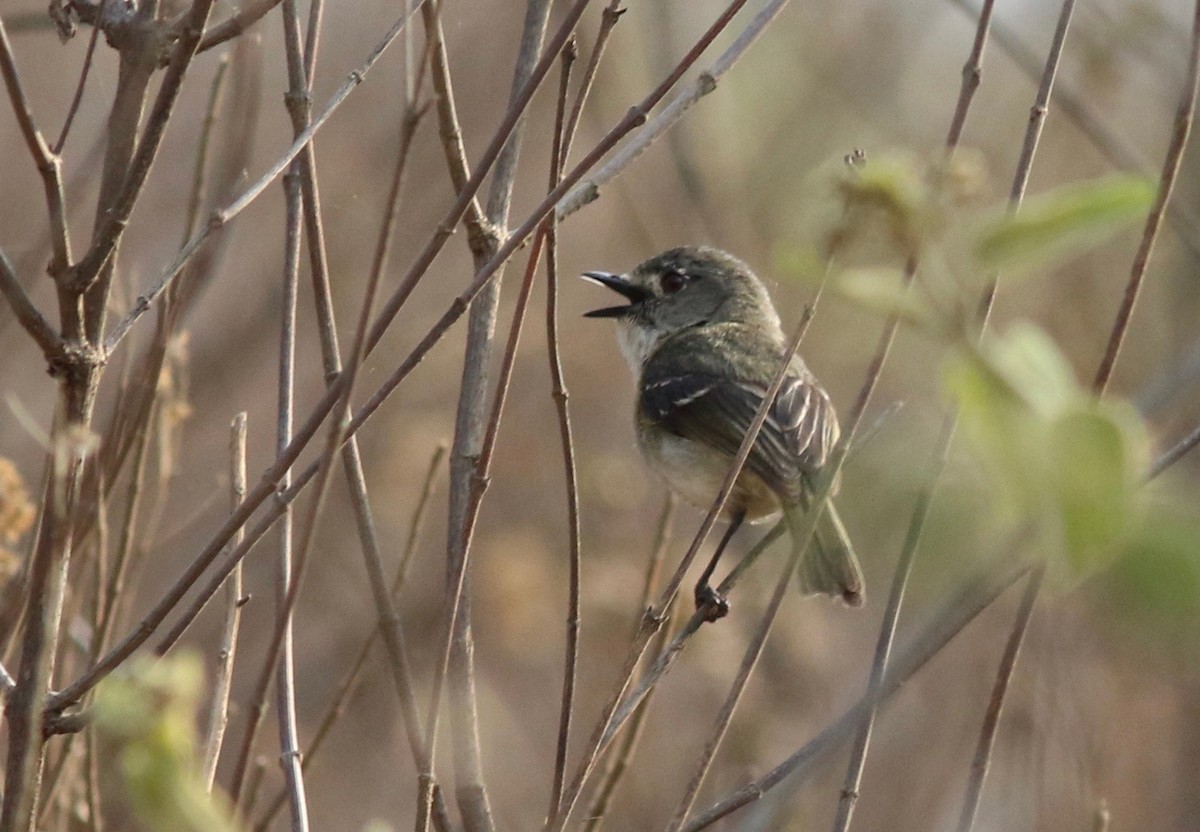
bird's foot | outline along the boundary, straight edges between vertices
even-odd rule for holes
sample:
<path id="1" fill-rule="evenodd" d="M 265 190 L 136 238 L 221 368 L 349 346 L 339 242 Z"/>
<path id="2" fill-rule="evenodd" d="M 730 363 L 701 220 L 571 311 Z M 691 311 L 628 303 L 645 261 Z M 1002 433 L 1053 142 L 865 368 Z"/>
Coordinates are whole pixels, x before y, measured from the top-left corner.
<path id="1" fill-rule="evenodd" d="M 728 615 L 730 608 L 728 601 L 716 590 L 705 582 L 696 586 L 694 596 L 697 611 L 701 612 L 706 622 L 714 622 Z"/>

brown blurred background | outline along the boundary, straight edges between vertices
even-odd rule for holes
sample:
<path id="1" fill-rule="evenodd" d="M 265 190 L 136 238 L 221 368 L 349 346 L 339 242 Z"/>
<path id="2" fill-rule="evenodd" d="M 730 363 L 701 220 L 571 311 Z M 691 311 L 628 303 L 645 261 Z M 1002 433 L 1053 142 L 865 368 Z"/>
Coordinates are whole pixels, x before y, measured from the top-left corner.
<path id="1" fill-rule="evenodd" d="M 797 320 L 813 289 L 777 274 L 789 254 L 809 243 L 813 172 L 855 149 L 933 154 L 944 142 L 975 20 L 947 0 L 793 2 L 754 48 L 676 129 L 561 229 L 563 352 L 576 435 L 583 516 L 583 631 L 575 751 L 606 700 L 624 656 L 664 490 L 643 468 L 632 445 L 632 389 L 609 324 L 578 317 L 607 298 L 573 276 L 586 269 L 624 270 L 670 245 L 705 242 L 737 253 L 768 279 L 786 325 Z M 1200 669 L 1195 656 L 1196 619 L 1160 611 L 1104 575 L 1072 593 L 1043 600 L 1006 714 L 978 830 L 1089 829 L 1098 806 L 1108 803 L 1114 829 L 1200 829 Z M 473 551 L 475 625 L 485 769 L 500 829 L 538 828 L 548 800 L 561 677 L 567 565 L 561 464 L 538 294 L 526 328 Z M 697 805 L 702 806 L 774 765 L 852 703 L 862 692 L 887 589 L 922 471 L 942 417 L 935 345 L 902 331 L 867 419 L 895 401 L 905 405 L 846 470 L 840 501 L 872 588 L 866 609 L 849 612 L 815 601 L 787 603 Z M 282 241 L 282 190 L 277 184 L 226 230 L 222 265 L 187 325 L 186 400 L 175 464 L 133 613 L 151 604 L 219 524 L 226 506 L 226 427 L 237 410 L 249 411 L 251 482 L 272 458 Z M 957 816 L 974 740 L 1016 599 L 1008 597 L 987 612 L 900 693 L 879 724 L 856 819 L 861 830 L 947 829 Z M 1080 2 L 1059 81 L 1156 176 L 1185 72 L 1190 5 L 1181 0 Z M 666 823 L 684 789 L 779 567 L 768 557 L 733 597 L 734 614 L 698 635 L 656 695 L 646 735 L 607 820 L 609 830 L 657 829 Z M 337 315 L 347 345 L 364 286 L 398 129 L 401 51 L 395 47 L 319 134 L 316 144 Z M 1171 442 L 1200 417 L 1200 227 L 1169 225 L 1161 236 L 1111 391 L 1141 404 L 1156 436 Z M 314 829 L 355 830 L 374 817 L 406 828 L 415 802 L 415 772 L 380 652 L 307 780 Z M 396 563 L 431 453 L 451 438 L 466 326 L 458 324 L 360 434 L 374 509 L 390 563 Z M 342 480 L 335 478 L 297 613 L 296 656 L 301 737 L 305 740 L 375 618 Z M 1083 379 L 1095 372 L 1140 233 L 1136 228 L 1041 279 L 1001 288 L 995 326 L 1030 317 L 1057 339 Z M 576 158 L 643 97 L 724 6 L 711 0 L 633 2 L 617 27 L 576 143 Z M 218 54 L 199 56 L 121 254 L 122 295 L 152 282 L 177 250 L 207 88 Z M 478 0 L 443 4 L 448 49 L 469 158 L 476 159 L 504 111 L 524 4 Z M 919 559 L 900 636 L 912 631 L 967 572 L 988 534 L 988 501 L 967 455 L 953 456 Z M 1036 84 L 993 38 L 963 141 L 986 159 L 996 200 L 1006 195 Z M 0 449 L 35 491 L 43 452 L 18 412 L 47 425 L 55 392 L 38 353 L 4 309 L 0 314 Z M 53 287 L 40 275 L 45 229 L 40 184 L 6 106 L 0 121 L 0 244 L 23 269 L 43 310 L 53 309 Z M 877 317 L 831 297 L 824 300 L 802 351 L 843 412 L 851 406 L 882 324 Z M 424 703 L 440 634 L 445 542 L 444 477 L 401 604 Z M 473 275 L 463 233 L 452 239 L 364 370 L 359 391 L 373 390 Z M 453 198 L 432 116 L 416 138 L 386 291 L 392 288 Z M 69 103 L 89 30 L 63 46 L 48 27 L 8 24 L 36 116 L 54 133 Z M 116 73 L 112 51 L 103 45 L 66 152 L 66 177 L 77 246 L 90 223 L 98 164 L 87 150 L 102 132 Z M 314 95 L 319 107 L 393 20 L 396 3 L 329 3 Z M 256 120 L 220 129 L 254 129 L 253 153 L 242 179 L 252 181 L 289 143 L 280 25 L 275 12 L 254 28 L 263 41 Z M 829 824 L 844 771 L 841 755 L 803 788 L 784 788 L 719 828 L 810 829 Z M 1029 192 L 1111 171 L 1115 164 L 1053 102 Z M 234 699 L 248 695 L 271 621 L 273 537 L 246 560 L 249 593 Z M 544 193 L 554 81 L 539 94 L 529 124 L 512 213 L 519 221 Z M 996 22 L 1041 62 L 1053 30 L 1057 3 L 999 2 Z M 301 276 L 299 415 L 320 395 L 323 377 L 306 277 Z M 1200 212 L 1196 154 L 1186 158 L 1175 199 L 1191 218 Z M 700 522 L 700 512 L 679 507 L 667 563 L 677 561 Z M 274 719 L 267 719 L 258 746 L 269 762 L 264 797 L 278 788 Z M 506 335 L 524 252 L 509 266 L 497 333 Z M 221 616 L 209 609 L 187 641 L 211 655 Z M 2 0 L 5 21 L 39 17 L 41 1 Z M 1200 457 L 1170 472 L 1173 487 L 1194 495 Z M 600 11 L 597 3 L 579 34 L 586 57 Z M 713 56 L 746 22 L 739 19 L 714 47 Z"/>

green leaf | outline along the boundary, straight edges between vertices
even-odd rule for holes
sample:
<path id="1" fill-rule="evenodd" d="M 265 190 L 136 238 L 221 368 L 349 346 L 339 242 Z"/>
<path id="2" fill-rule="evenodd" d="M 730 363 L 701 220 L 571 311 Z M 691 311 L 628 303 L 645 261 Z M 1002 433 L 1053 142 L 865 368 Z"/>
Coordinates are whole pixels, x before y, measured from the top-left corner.
<path id="1" fill-rule="evenodd" d="M 978 349 L 978 356 L 987 371 L 993 374 L 1016 396 L 1043 417 L 1053 417 L 1082 394 L 1072 369 L 1053 340 L 1042 330 L 1027 323 L 1014 324 L 1005 334 L 987 339 Z"/>
<path id="2" fill-rule="evenodd" d="M 974 248 L 979 264 L 987 270 L 1035 264 L 1043 265 L 1096 245 L 1128 224 L 1144 216 L 1155 198 L 1156 185 L 1144 177 L 1118 174 L 1060 188 L 1027 200 L 1017 213 L 992 221 L 979 234 Z"/>
<path id="3" fill-rule="evenodd" d="M 1140 489 L 1148 459 L 1148 440 L 1141 419 L 1129 404 L 1109 401 L 1098 402 L 1078 384 L 1054 343 L 1040 329 L 1019 325 L 1003 336 L 989 339 L 976 348 L 963 348 L 946 365 L 946 385 L 958 404 L 961 424 L 984 471 L 990 475 L 997 508 L 1006 507 L 1021 517 L 1038 523 L 1044 541 L 1063 555 L 1059 572 L 1073 583 L 1110 562 L 1141 519 Z"/>
<path id="4" fill-rule="evenodd" d="M 935 311 L 905 286 L 903 274 L 900 270 L 885 268 L 864 268 L 847 270 L 839 274 L 833 286 L 839 295 L 867 310 L 889 316 L 893 315 L 926 331 L 941 332 L 945 330 L 945 324 L 939 320 Z"/>
<path id="5" fill-rule="evenodd" d="M 996 484 L 997 510 L 1004 503 L 1023 514 L 1037 511 L 1041 501 L 1038 496 L 1041 478 L 1040 467 L 1044 459 L 1044 425 L 1011 383 L 986 362 L 978 352 L 963 350 L 948 360 L 944 368 L 944 379 L 947 390 L 958 406 L 960 422 L 981 464 Z"/>
<path id="6" fill-rule="evenodd" d="M 202 832 L 234 832 L 230 810 L 210 794 L 200 773 L 195 748 L 195 713 L 203 675 L 202 664 L 195 655 L 181 655 L 152 662 L 148 659 L 133 662 L 128 671 L 108 678 L 98 689 L 96 704 L 96 726 L 113 747 L 134 814 L 144 829 Z"/>
<path id="7" fill-rule="evenodd" d="M 1062 414 L 1050 426 L 1047 445 L 1050 455 L 1047 473 L 1060 520 L 1069 570 L 1073 577 L 1082 577 L 1107 564 L 1135 524 L 1138 516 L 1138 494 L 1145 465 L 1147 444 L 1140 423 L 1123 409 L 1105 404 L 1089 404 Z"/>
<path id="8" fill-rule="evenodd" d="M 1134 617 L 1186 621 L 1193 629 L 1200 620 L 1200 520 L 1190 506 L 1186 511 L 1176 507 L 1155 506 L 1130 534 L 1128 542 L 1105 582 L 1114 598 L 1114 608 Z"/>

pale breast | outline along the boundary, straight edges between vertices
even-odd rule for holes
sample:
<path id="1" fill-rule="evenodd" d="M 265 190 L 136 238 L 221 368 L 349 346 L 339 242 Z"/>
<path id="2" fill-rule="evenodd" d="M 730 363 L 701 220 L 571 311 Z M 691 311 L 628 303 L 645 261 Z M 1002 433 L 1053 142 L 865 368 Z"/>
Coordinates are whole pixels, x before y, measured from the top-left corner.
<path id="1" fill-rule="evenodd" d="M 707 509 L 716 497 L 732 462 L 732 457 L 701 443 L 660 430 L 649 437 L 646 431 L 639 431 L 639 445 L 651 468 L 662 477 L 675 493 L 698 508 Z M 759 477 L 748 470 L 742 470 L 723 512 L 727 516 L 744 509 L 747 521 L 756 522 L 768 519 L 780 511 L 779 499 Z"/>

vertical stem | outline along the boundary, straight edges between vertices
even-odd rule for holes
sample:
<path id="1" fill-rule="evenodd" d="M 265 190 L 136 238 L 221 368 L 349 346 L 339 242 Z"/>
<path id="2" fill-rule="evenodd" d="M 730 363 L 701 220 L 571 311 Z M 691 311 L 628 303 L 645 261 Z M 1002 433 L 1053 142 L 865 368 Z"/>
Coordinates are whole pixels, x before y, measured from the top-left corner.
<path id="1" fill-rule="evenodd" d="M 1200 85 L 1200 2 L 1194 12 L 1190 54 L 1185 84 L 1176 112 L 1171 138 L 1160 176 L 1159 186 L 1155 202 L 1147 219 L 1123 298 L 1104 354 L 1094 380 L 1093 389 L 1097 396 L 1104 395 L 1128 328 L 1160 226 L 1168 205 L 1178 175 L 1193 123 L 1198 89 Z"/>
<path id="2" fill-rule="evenodd" d="M 965 797 L 957 828 L 958 832 L 971 832 L 977 815 L 983 787 L 988 771 L 1006 695 L 1033 611 L 1045 578 L 1046 564 L 1043 560 L 1032 569 L 1019 605 L 1015 621 L 1009 635 L 988 703 L 972 763 Z"/>
<path id="3" fill-rule="evenodd" d="M 280 742 L 280 765 L 289 790 L 292 832 L 308 829 L 295 713 L 293 644 L 290 614 L 284 609 L 292 575 L 293 515 L 290 503 L 284 507 L 279 529 L 279 547 L 276 570 L 276 610 L 287 617 L 275 682 L 277 718 Z M 286 201 L 285 261 L 281 316 L 276 437 L 276 453 L 280 453 L 291 441 L 295 390 L 295 330 L 301 230 L 300 185 L 297 161 L 284 177 Z M 281 493 L 292 484 L 290 468 L 279 480 L 278 488 Z M 289 6 L 294 10 L 292 0 L 284 0 L 285 15 Z M 254 702 L 251 707 L 260 712 L 263 704 Z M 275 499 L 282 499 L 278 492 Z"/>
<path id="4" fill-rule="evenodd" d="M 218 656 L 216 675 L 204 746 L 202 773 L 208 789 L 212 788 L 228 718 L 228 710 L 242 603 L 242 567 L 239 563 L 230 577 L 226 579 L 227 607 Z M 231 428 L 230 455 L 231 506 L 236 507 L 244 497 L 247 485 L 246 447 L 247 415 L 243 411 L 234 418 Z M 244 538 L 244 529 L 240 529 L 230 543 L 237 546 Z"/>
<path id="5" fill-rule="evenodd" d="M 547 306 L 546 311 L 547 351 L 563 457 L 568 528 L 568 559 L 569 567 L 563 685 L 548 819 L 557 813 L 562 797 L 575 691 L 580 623 L 580 578 L 581 566 L 579 506 L 576 469 L 567 391 L 559 351 L 557 289 L 558 273 L 557 248 L 557 227 L 553 214 L 548 220 L 546 247 Z M 572 39 L 562 53 L 562 64 L 552 145 L 549 184 L 551 190 L 559 183 L 565 153 L 565 112 L 572 67 L 577 55 L 576 42 Z"/>
<path id="6" fill-rule="evenodd" d="M 494 829 L 483 776 L 474 678 L 470 575 L 467 566 L 472 512 L 477 512 L 483 484 L 476 479 L 486 420 L 489 367 L 502 274 L 500 269 L 470 304 L 462 378 L 450 459 L 450 496 L 447 550 L 447 606 L 451 648 L 447 673 L 458 801 L 468 832 Z M 495 229 L 505 228 L 523 135 L 523 118 L 518 121 L 498 154 L 487 204 L 487 217 L 482 223 L 473 202 L 469 238 L 477 271 L 493 258 L 500 246 Z M 433 79 L 439 95 L 438 113 L 450 172 L 457 191 L 465 187 L 466 160 L 456 116 L 440 26 L 435 8 L 425 7 L 427 35 L 435 40 Z M 549 0 L 528 0 L 522 35 L 510 92 L 510 107 L 515 104 L 532 77 L 538 62 L 551 4 Z M 428 737 L 437 736 L 431 719 Z"/>
<path id="7" fill-rule="evenodd" d="M 876 647 L 865 699 L 869 703 L 866 717 L 859 726 L 844 779 L 832 832 L 844 832 L 849 829 L 857 801 L 877 711 L 877 697 L 886 675 L 908 581 L 938 480 L 943 469 L 954 431 L 954 420 L 952 416 L 943 429 L 934 461 L 926 478 L 926 486 L 918 498 L 903 545 L 890 590 Z M 961 86 L 945 145 L 948 156 L 956 149 L 973 99 L 982 77 L 982 60 L 990 28 L 994 0 L 985 0 L 980 15 L 972 48 L 963 68 Z M 916 263 L 910 268 L 915 275 Z"/>

